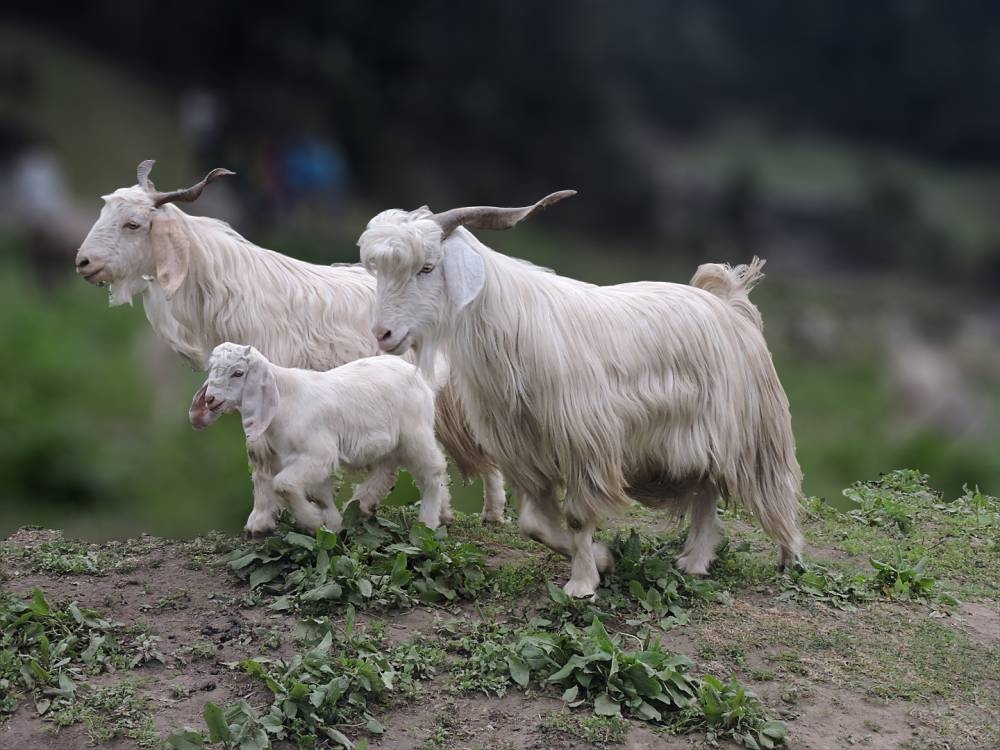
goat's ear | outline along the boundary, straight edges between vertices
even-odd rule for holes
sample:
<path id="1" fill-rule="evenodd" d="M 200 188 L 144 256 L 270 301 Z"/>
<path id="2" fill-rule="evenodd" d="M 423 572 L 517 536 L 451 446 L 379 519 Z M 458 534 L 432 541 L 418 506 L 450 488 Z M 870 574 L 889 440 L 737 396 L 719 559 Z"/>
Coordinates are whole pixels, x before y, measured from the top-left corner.
<path id="1" fill-rule="evenodd" d="M 187 276 L 190 257 L 190 239 L 179 221 L 167 215 L 161 210 L 153 211 L 150 230 L 153 257 L 155 265 L 157 281 L 163 290 L 167 299 L 171 299 Z"/>
<path id="2" fill-rule="evenodd" d="M 483 257 L 472 247 L 456 235 L 445 242 L 444 248 L 443 267 L 448 294 L 457 309 L 461 310 L 479 295 L 485 283 L 485 271 Z"/>
<path id="3" fill-rule="evenodd" d="M 255 441 L 267 430 L 277 411 L 279 395 L 274 375 L 270 363 L 261 356 L 251 357 L 247 368 L 240 410 L 245 434 L 248 441 Z"/>

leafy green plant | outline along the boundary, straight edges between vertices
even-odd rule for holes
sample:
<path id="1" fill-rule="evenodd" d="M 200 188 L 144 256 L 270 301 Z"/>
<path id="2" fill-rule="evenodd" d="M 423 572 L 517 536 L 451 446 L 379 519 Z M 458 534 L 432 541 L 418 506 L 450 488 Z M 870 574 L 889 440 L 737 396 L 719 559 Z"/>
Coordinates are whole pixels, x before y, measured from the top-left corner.
<path id="1" fill-rule="evenodd" d="M 873 584 L 881 594 L 892 599 L 927 599 L 932 595 L 936 582 L 934 578 L 926 573 L 928 558 L 923 556 L 915 565 L 905 560 L 901 552 L 898 552 L 895 563 L 887 563 L 873 558 L 869 561 L 875 570 Z"/>
<path id="2" fill-rule="evenodd" d="M 95 674 L 114 668 L 132 667 L 153 659 L 162 660 L 162 656 L 148 636 L 137 635 L 132 643 L 122 627 L 103 618 L 95 611 L 79 607 L 75 601 L 55 606 L 49 604 L 42 591 L 36 588 L 27 604 L 12 593 L 0 593 L 0 713 L 11 713 L 16 706 L 15 693 L 25 692 L 33 696 L 36 710 L 42 716 L 66 706 L 76 695 L 79 682 L 88 674 Z"/>
<path id="3" fill-rule="evenodd" d="M 446 602 L 475 597 L 485 586 L 484 557 L 477 547 L 450 539 L 445 529 L 431 530 L 401 510 L 369 519 L 363 518 L 354 503 L 345 508 L 343 531 L 336 533 L 321 527 L 312 537 L 295 531 L 283 520 L 278 535 L 254 548 L 233 551 L 227 559 L 230 569 L 249 582 L 250 586 L 279 596 L 269 605 L 272 609 L 284 610 L 300 607 L 315 608 L 325 602 L 342 602 L 368 608 L 405 608 L 421 602 Z"/>
<path id="4" fill-rule="evenodd" d="M 446 628 L 445 649 L 459 656 L 457 688 L 504 694 L 504 679 L 525 689 L 533 684 L 540 688 L 559 686 L 564 701 L 572 708 L 587 706 L 599 717 L 629 717 L 686 730 L 704 729 L 714 736 L 730 738 L 749 747 L 774 747 L 783 741 L 784 724 L 770 721 L 754 695 L 735 682 L 723 687 L 715 678 L 696 678 L 690 674 L 691 660 L 665 650 L 659 638 L 648 632 L 644 638 L 610 633 L 596 616 L 586 629 L 566 621 L 553 630 L 551 621 L 534 618 L 522 630 L 491 622 L 471 624 L 453 623 Z M 634 650 L 623 648 L 623 639 L 634 638 L 638 647 Z"/>
<path id="5" fill-rule="evenodd" d="M 782 579 L 783 590 L 777 598 L 782 601 L 800 601 L 805 599 L 821 602 L 838 609 L 853 610 L 857 603 L 871 600 L 874 596 L 871 590 L 871 582 L 866 576 L 839 571 L 818 563 L 809 563 L 800 567 L 796 567 L 785 573 Z"/>
<path id="6" fill-rule="evenodd" d="M 688 731 L 702 729 L 706 731 L 706 740 L 713 745 L 720 739 L 730 739 L 751 750 L 761 748 L 770 749 L 784 745 L 787 737 L 787 725 L 781 721 L 770 719 L 763 715 L 755 695 L 734 679 L 727 684 L 712 676 L 704 676 L 699 684 L 696 699 L 678 718 L 672 725 L 673 730 L 684 729 Z"/>

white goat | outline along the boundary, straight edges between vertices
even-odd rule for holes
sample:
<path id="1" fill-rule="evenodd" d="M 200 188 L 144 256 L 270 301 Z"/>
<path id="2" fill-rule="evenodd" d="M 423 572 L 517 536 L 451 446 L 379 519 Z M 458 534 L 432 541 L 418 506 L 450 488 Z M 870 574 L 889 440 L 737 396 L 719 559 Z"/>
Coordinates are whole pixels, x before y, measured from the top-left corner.
<path id="1" fill-rule="evenodd" d="M 252 244 L 220 220 L 187 215 L 171 202 L 195 200 L 210 181 L 232 172 L 217 168 L 191 188 L 169 192 L 158 192 L 149 180 L 152 160 L 139 164 L 137 186 L 122 188 L 105 197 L 102 212 L 76 255 L 77 272 L 91 283 L 111 285 L 111 305 L 130 304 L 135 294 L 141 294 L 147 317 L 155 332 L 196 369 L 205 371 L 212 348 L 227 340 L 256 347 L 271 361 L 282 366 L 324 370 L 379 353 L 371 332 L 376 282 L 361 266 L 308 264 Z M 437 395 L 438 436 L 464 476 L 485 478 L 483 521 L 501 522 L 506 502 L 501 474 L 472 437 L 465 415 L 458 409 L 453 389 L 446 384 Z M 247 533 L 256 536 L 273 532 L 275 508 L 257 503 L 246 524 Z"/>
<path id="2" fill-rule="evenodd" d="M 331 474 L 344 469 L 369 471 L 367 479 L 357 487 L 351 501 L 358 501 L 364 514 L 372 514 L 394 483 L 400 465 L 411 473 L 421 493 L 420 520 L 432 529 L 451 520 L 446 461 L 434 438 L 434 393 L 414 366 L 397 358 L 379 357 L 360 359 L 325 372 L 275 366 L 254 348 L 225 342 L 211 353 L 208 378 L 193 398 L 188 417 L 196 430 L 206 427 L 227 411 L 240 410 L 253 470 L 254 494 L 268 496 L 260 505 L 267 507 L 277 504 L 290 510 L 300 526 L 312 532 L 322 524 L 339 531 L 342 520 L 334 502 Z"/>
<path id="3" fill-rule="evenodd" d="M 490 250 L 463 227 L 506 229 L 573 192 L 566 190 L 526 208 L 471 207 L 433 215 L 428 209 L 386 211 L 373 218 L 359 240 L 362 262 L 378 276 L 376 336 L 383 351 L 400 354 L 415 346 L 422 367 L 429 367 L 435 350 L 443 348 L 451 363 L 451 375 L 476 436 L 520 495 L 520 527 L 531 537 L 572 558 L 572 575 L 564 589 L 573 596 L 594 596 L 600 572 L 614 566 L 608 549 L 591 541 L 598 522 L 633 499 L 649 506 L 690 514 L 690 533 L 677 567 L 691 574 L 706 574 L 721 536 L 716 509 L 718 494 L 737 497 L 756 515 L 766 532 L 780 544 L 782 565 L 798 558 L 802 544 L 796 520 L 802 479 L 795 456 L 788 404 L 761 331 L 761 318 L 747 293 L 761 275 L 762 260 L 735 270 L 714 263 L 700 267 L 691 285 L 645 282 L 601 287 L 562 277 Z M 562 514 L 557 494 L 562 487 L 567 492 Z"/>

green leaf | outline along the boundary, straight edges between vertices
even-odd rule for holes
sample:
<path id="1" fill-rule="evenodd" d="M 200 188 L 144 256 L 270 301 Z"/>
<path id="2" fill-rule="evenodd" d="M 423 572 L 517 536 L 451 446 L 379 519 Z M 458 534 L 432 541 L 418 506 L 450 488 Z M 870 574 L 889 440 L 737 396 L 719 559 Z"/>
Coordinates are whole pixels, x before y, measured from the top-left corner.
<path id="1" fill-rule="evenodd" d="M 571 601 L 571 598 L 566 594 L 564 590 L 550 581 L 547 584 L 547 588 L 550 599 L 556 604 L 562 606 L 568 605 Z"/>
<path id="2" fill-rule="evenodd" d="M 51 614 L 51 610 L 46 600 L 42 591 L 38 588 L 34 588 L 32 592 L 33 598 L 31 609 L 35 614 L 47 616 Z"/>
<path id="3" fill-rule="evenodd" d="M 594 701 L 594 713 L 603 716 L 621 716 L 621 705 L 609 697 L 607 693 L 600 693 Z"/>
<path id="4" fill-rule="evenodd" d="M 530 671 L 523 659 L 515 655 L 508 655 L 507 662 L 511 678 L 522 688 L 527 687 L 530 675 Z"/>
<path id="5" fill-rule="evenodd" d="M 212 742 L 220 742 L 227 743 L 231 741 L 231 735 L 222 710 L 216 703 L 208 702 L 205 706 L 203 712 L 203 716 L 210 733 L 210 738 Z"/>
<path id="6" fill-rule="evenodd" d="M 208 740 L 203 733 L 188 729 L 170 735 L 166 740 L 168 746 L 174 750 L 204 750 L 205 745 Z"/>
<path id="7" fill-rule="evenodd" d="M 338 600 L 342 597 L 343 589 L 341 585 L 335 581 L 331 581 L 309 590 L 302 594 L 301 601 L 310 602 L 325 600 Z"/>
<path id="8" fill-rule="evenodd" d="M 323 726 L 319 728 L 327 737 L 342 747 L 350 749 L 354 747 L 354 744 L 342 733 L 333 727 Z M 354 505 L 357 503 L 352 503 L 347 506 Z"/>
<path id="9" fill-rule="evenodd" d="M 562 699 L 564 702 L 571 703 L 577 699 L 579 688 L 576 684 L 563 692 Z"/>
<path id="10" fill-rule="evenodd" d="M 281 563 L 277 562 L 269 562 L 256 569 L 250 574 L 249 583 L 251 589 L 256 588 L 257 586 L 271 581 L 279 575 L 283 567 Z"/>
<path id="11" fill-rule="evenodd" d="M 767 721 L 761 728 L 760 732 L 771 738 L 780 740 L 787 737 L 788 731 L 787 725 L 785 722 L 777 720 Z"/>

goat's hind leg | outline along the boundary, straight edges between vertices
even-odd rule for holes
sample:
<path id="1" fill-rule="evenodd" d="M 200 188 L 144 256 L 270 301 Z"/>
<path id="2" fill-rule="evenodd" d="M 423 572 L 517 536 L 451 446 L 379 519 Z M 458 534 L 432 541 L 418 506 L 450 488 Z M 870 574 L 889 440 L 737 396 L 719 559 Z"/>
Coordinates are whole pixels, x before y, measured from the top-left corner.
<path id="1" fill-rule="evenodd" d="M 374 465 L 366 479 L 355 488 L 349 503 L 358 502 L 362 513 L 366 516 L 371 516 L 377 509 L 383 499 L 391 490 L 396 483 L 398 472 L 398 467 L 393 461 Z"/>
<path id="2" fill-rule="evenodd" d="M 404 467 L 408 469 L 421 493 L 420 508 L 420 521 L 433 530 L 442 524 L 448 525 L 453 519 L 450 501 L 450 491 L 448 485 L 447 462 L 434 437 L 433 431 L 429 429 L 425 434 L 412 434 L 404 447 L 405 459 Z"/>

